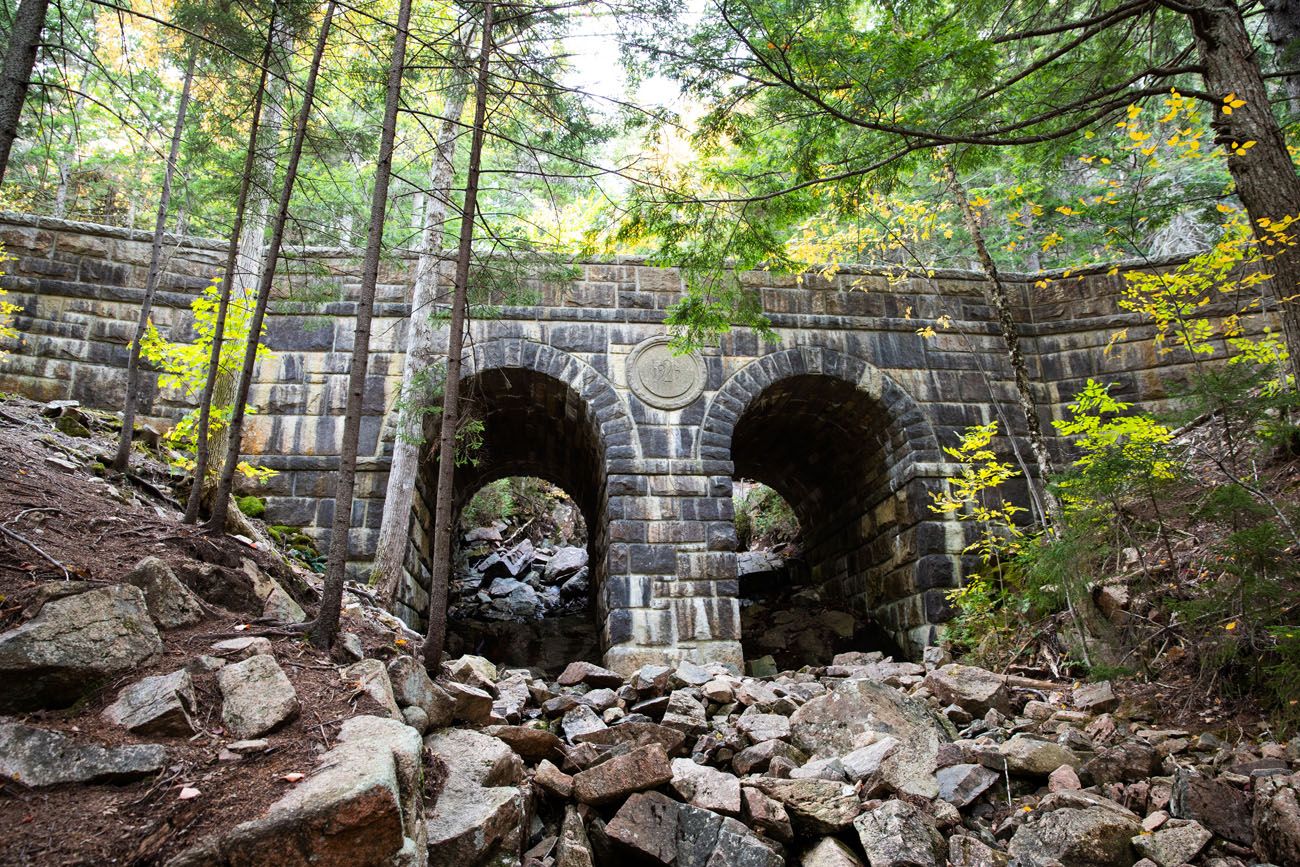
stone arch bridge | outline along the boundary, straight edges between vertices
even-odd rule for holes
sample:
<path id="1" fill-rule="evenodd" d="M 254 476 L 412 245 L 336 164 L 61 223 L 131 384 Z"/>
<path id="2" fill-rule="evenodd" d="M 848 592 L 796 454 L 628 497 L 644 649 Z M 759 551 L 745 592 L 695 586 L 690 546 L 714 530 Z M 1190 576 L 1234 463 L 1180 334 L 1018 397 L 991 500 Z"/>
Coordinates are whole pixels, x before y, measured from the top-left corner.
<path id="1" fill-rule="evenodd" d="M 1024 430 L 994 323 L 973 273 L 941 272 L 926 278 L 850 271 L 802 280 L 765 273 L 742 274 L 770 316 L 777 338 L 769 344 L 745 328 L 724 335 L 716 346 L 683 356 L 668 351 L 664 312 L 683 292 L 679 272 L 620 261 L 575 264 L 565 279 L 527 279 L 534 304 L 501 308 L 493 319 L 473 322 L 464 375 L 472 409 L 484 423 L 483 460 L 457 470 L 456 495 L 461 505 L 483 484 L 511 475 L 539 475 L 565 488 L 582 510 L 588 526 L 598 620 L 607 664 L 624 671 L 650 660 L 740 660 L 732 481 L 744 478 L 767 483 L 792 505 L 805 531 L 807 564 L 821 594 L 872 618 L 911 653 L 930 642 L 949 613 L 945 595 L 963 576 L 964 527 L 930 511 L 930 497 L 953 471 L 942 450 L 968 425 L 1000 419 L 1014 431 Z M 13 259 L 2 282 L 22 309 L 23 343 L 0 366 L 0 389 L 115 408 L 122 402 L 123 368 L 149 254 L 147 233 L 10 214 L 0 216 L 0 238 Z M 328 532 L 355 309 L 359 251 L 312 249 L 286 256 L 266 339 L 276 355 L 259 366 L 245 451 L 279 473 L 266 487 L 269 522 L 306 526 L 323 539 Z M 1105 377 L 1131 400 L 1162 401 L 1161 378 L 1182 360 L 1154 355 L 1149 331 L 1117 313 L 1120 278 L 1098 270 L 1036 286 L 1037 277 L 1012 276 L 1025 347 L 1045 416 L 1056 416 L 1087 376 Z M 362 439 L 353 557 L 359 565 L 371 555 L 377 534 L 393 433 L 388 417 L 402 372 L 412 260 L 398 257 L 382 274 Z M 221 269 L 223 242 L 172 237 L 155 321 L 164 333 L 183 338 L 190 330 L 189 302 Z M 418 485 L 402 604 L 413 623 L 427 606 L 433 473 L 427 466 Z M 184 408 L 183 397 L 153 388 L 148 413 L 172 418 Z M 1101 352 L 1116 327 L 1130 332 L 1108 359 Z M 952 322 L 928 340 L 916 332 L 942 317 Z"/>

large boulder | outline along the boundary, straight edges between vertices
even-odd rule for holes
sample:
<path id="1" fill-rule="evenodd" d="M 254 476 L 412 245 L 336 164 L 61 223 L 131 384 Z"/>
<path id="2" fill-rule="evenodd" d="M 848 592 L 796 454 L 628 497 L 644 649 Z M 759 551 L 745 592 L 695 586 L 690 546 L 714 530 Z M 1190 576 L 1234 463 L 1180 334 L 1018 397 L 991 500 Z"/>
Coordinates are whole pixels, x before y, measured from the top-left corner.
<path id="1" fill-rule="evenodd" d="M 345 721 L 336 746 L 322 757 L 315 771 L 273 804 L 263 816 L 237 826 L 227 833 L 203 843 L 169 862 L 167 867 L 233 867 L 252 864 L 310 864 L 322 867 L 403 867 L 420 862 L 425 839 L 420 738 L 414 730 L 394 720 L 361 715 Z"/>
<path id="2" fill-rule="evenodd" d="M 241 662 L 223 667 L 218 674 L 218 685 L 223 696 L 222 719 L 230 736 L 243 739 L 255 738 L 272 731 L 296 717 L 299 711 L 299 703 L 293 685 L 273 657 L 266 655 L 255 655 Z"/>
<path id="3" fill-rule="evenodd" d="M 1243 791 L 1224 781 L 1203 776 L 1186 769 L 1180 769 L 1175 776 L 1169 808 L 1170 814 L 1175 818 L 1195 820 L 1215 834 L 1245 846 L 1253 845 L 1255 841 L 1250 801 Z"/>
<path id="4" fill-rule="evenodd" d="M 595 805 L 609 803 L 623 798 L 633 793 L 655 788 L 671 781 L 674 775 L 673 769 L 665 752 L 659 744 L 653 743 L 614 757 L 575 775 L 573 789 L 575 797 L 581 802 Z"/>
<path id="5" fill-rule="evenodd" d="M 1098 796 L 1086 796 L 1081 793 L 1056 793 L 1046 797 L 1023 825 L 1017 829 L 1009 844 L 1008 850 L 1013 867 L 1111 867 L 1130 867 L 1137 859 L 1130 840 L 1143 831 L 1137 816 L 1121 806 Z"/>
<path id="6" fill-rule="evenodd" d="M 111 723 L 122 726 L 133 733 L 144 735 L 152 734 L 188 736 L 194 733 L 190 715 L 197 705 L 190 673 L 183 668 L 169 674 L 147 677 L 123 689 L 118 695 L 116 701 L 104 710 L 103 717 Z"/>
<path id="7" fill-rule="evenodd" d="M 761 777 L 743 781 L 743 785 L 755 788 L 784 807 L 797 830 L 814 835 L 839 833 L 850 826 L 861 810 L 860 802 L 852 786 L 832 781 L 817 779 L 781 779 Z"/>
<path id="8" fill-rule="evenodd" d="M 1011 695 L 1004 676 L 977 667 L 955 664 L 947 664 L 928 673 L 923 684 L 945 705 L 957 704 L 973 716 L 984 716 L 991 708 L 1007 715 L 1011 710 Z"/>
<path id="9" fill-rule="evenodd" d="M 1066 765 L 1076 769 L 1080 767 L 1081 763 L 1079 756 L 1071 750 L 1053 741 L 1045 740 L 1021 733 L 1015 735 L 1000 745 L 998 749 L 998 755 L 1006 770 L 1013 774 L 1033 777 L 1046 778 L 1059 767 Z"/>
<path id="10" fill-rule="evenodd" d="M 404 719 L 395 696 L 393 686 L 384 663 L 377 659 L 363 659 L 344 669 L 341 674 L 342 679 L 351 689 L 368 696 L 383 709 L 390 718 L 398 720 Z"/>
<path id="11" fill-rule="evenodd" d="M 144 595 L 138 587 L 117 584 L 46 602 L 35 617 L 13 630 L 0 634 L 0 713 L 11 713 L 71 705 L 105 680 L 151 661 L 162 653 L 162 641 L 149 615 Z"/>
<path id="12" fill-rule="evenodd" d="M 588 564 L 588 554 L 585 548 L 574 546 L 564 546 L 557 549 L 548 562 L 543 572 L 543 581 L 548 584 L 553 584 L 563 580 Z"/>
<path id="13" fill-rule="evenodd" d="M 425 737 L 426 748 L 446 769 L 446 783 L 427 819 L 428 856 L 431 867 L 471 867 L 499 854 L 506 864 L 519 860 L 522 842 L 521 829 L 526 813 L 526 795 L 517 785 L 523 780 L 523 766 L 518 756 L 501 740 L 470 729 L 444 729 Z"/>
<path id="14" fill-rule="evenodd" d="M 136 745 L 105 747 L 58 733 L 14 722 L 0 721 L 0 776 L 30 787 L 42 787 L 65 783 L 126 782 L 157 773 L 163 769 L 166 759 L 165 747 L 157 745 Z"/>
<path id="15" fill-rule="evenodd" d="M 204 612 L 198 597 L 182 584 L 167 564 L 159 558 L 151 556 L 140 561 L 124 579 L 126 583 L 141 589 L 144 595 L 148 611 L 156 624 L 163 629 L 170 629 L 197 623 L 203 619 Z"/>
<path id="16" fill-rule="evenodd" d="M 740 816 L 742 802 L 740 780 L 733 775 L 685 758 L 672 759 L 671 768 L 672 772 L 671 789 L 683 800 L 695 806 L 725 815 Z"/>
<path id="17" fill-rule="evenodd" d="M 403 655 L 394 658 L 388 665 L 388 673 L 394 696 L 400 707 L 420 707 L 427 716 L 429 728 L 442 728 L 451 724 L 455 708 L 455 701 L 449 694 L 430 679 L 422 663 L 411 656 Z"/>
<path id="18" fill-rule="evenodd" d="M 853 823 L 871 867 L 942 867 L 946 860 L 946 847 L 943 838 L 929 817 L 911 804 L 903 801 L 891 800 L 879 807 L 861 815 Z"/>
<path id="19" fill-rule="evenodd" d="M 623 805 L 605 829 L 606 836 L 632 859 L 666 867 L 783 867 L 784 861 L 776 851 L 737 820 L 675 801 L 658 792 L 635 793 Z"/>
<path id="20" fill-rule="evenodd" d="M 1257 849 L 1262 856 L 1277 864 L 1300 864 L 1300 802 L 1297 795 L 1296 783 L 1300 783 L 1300 775 L 1289 778 L 1274 776 L 1257 780 L 1254 800 L 1253 829 Z"/>
<path id="21" fill-rule="evenodd" d="M 791 741 L 816 759 L 843 756 L 886 735 L 896 738 L 901 745 L 881 762 L 879 774 L 883 783 L 895 792 L 931 799 L 938 795 L 938 784 L 935 775 L 940 744 L 951 742 L 951 733 L 942 721 L 922 702 L 885 685 L 864 679 L 851 679 L 840 683 L 832 692 L 810 699 L 791 716 Z"/>
<path id="22" fill-rule="evenodd" d="M 939 798 L 960 809 L 967 806 L 995 784 L 1001 778 L 997 773 L 979 764 L 967 764 L 963 763 L 946 767 L 939 770 L 937 774 L 939 785 Z"/>

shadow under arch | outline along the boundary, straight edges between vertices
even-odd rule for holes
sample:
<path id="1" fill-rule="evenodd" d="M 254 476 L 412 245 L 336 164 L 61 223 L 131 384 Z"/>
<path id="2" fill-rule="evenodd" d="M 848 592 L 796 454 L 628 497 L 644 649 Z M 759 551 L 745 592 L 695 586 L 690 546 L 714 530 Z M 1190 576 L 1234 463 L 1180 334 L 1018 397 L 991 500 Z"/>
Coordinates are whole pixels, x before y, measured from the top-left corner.
<path id="1" fill-rule="evenodd" d="M 792 506 L 803 531 L 809 581 L 825 601 L 841 604 L 873 623 L 904 651 L 913 654 L 935 638 L 933 625 L 948 617 L 946 591 L 958 580 L 960 539 L 950 539 L 949 522 L 929 511 L 929 493 L 940 484 L 933 471 L 943 458 L 932 424 L 916 401 L 890 377 L 864 359 L 827 348 L 802 347 L 777 351 L 751 362 L 728 378 L 710 402 L 702 423 L 699 458 L 731 462 L 734 479 L 751 479 L 772 487 Z"/>

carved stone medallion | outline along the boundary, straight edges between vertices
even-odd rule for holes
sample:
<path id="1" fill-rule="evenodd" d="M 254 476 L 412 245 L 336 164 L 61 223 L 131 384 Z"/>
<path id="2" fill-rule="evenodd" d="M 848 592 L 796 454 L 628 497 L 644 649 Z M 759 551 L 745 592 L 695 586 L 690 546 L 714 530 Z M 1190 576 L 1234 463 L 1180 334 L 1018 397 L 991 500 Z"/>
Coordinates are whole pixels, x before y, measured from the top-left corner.
<path id="1" fill-rule="evenodd" d="M 667 336 L 659 335 L 640 342 L 630 355 L 627 364 L 627 377 L 632 390 L 644 403 L 657 408 L 671 410 L 687 406 L 698 398 L 705 386 L 705 372 L 703 360 L 696 352 L 678 355 L 674 353 Z"/>

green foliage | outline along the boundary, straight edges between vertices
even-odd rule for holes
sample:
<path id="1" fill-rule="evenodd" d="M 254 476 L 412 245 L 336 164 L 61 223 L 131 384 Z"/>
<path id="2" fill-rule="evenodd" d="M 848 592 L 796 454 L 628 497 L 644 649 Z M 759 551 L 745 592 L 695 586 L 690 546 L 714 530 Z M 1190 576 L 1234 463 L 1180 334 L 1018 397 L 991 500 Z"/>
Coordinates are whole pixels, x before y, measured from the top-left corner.
<path id="1" fill-rule="evenodd" d="M 770 486 L 755 484 L 734 500 L 735 523 L 739 546 L 743 550 L 793 541 L 800 537 L 800 528 L 798 520 L 791 506 Z"/>
<path id="2" fill-rule="evenodd" d="M 254 495 L 247 495 L 236 498 L 236 503 L 240 511 L 245 515 L 251 518 L 260 518 L 265 512 L 266 508 L 266 504 L 265 500 Z"/>

